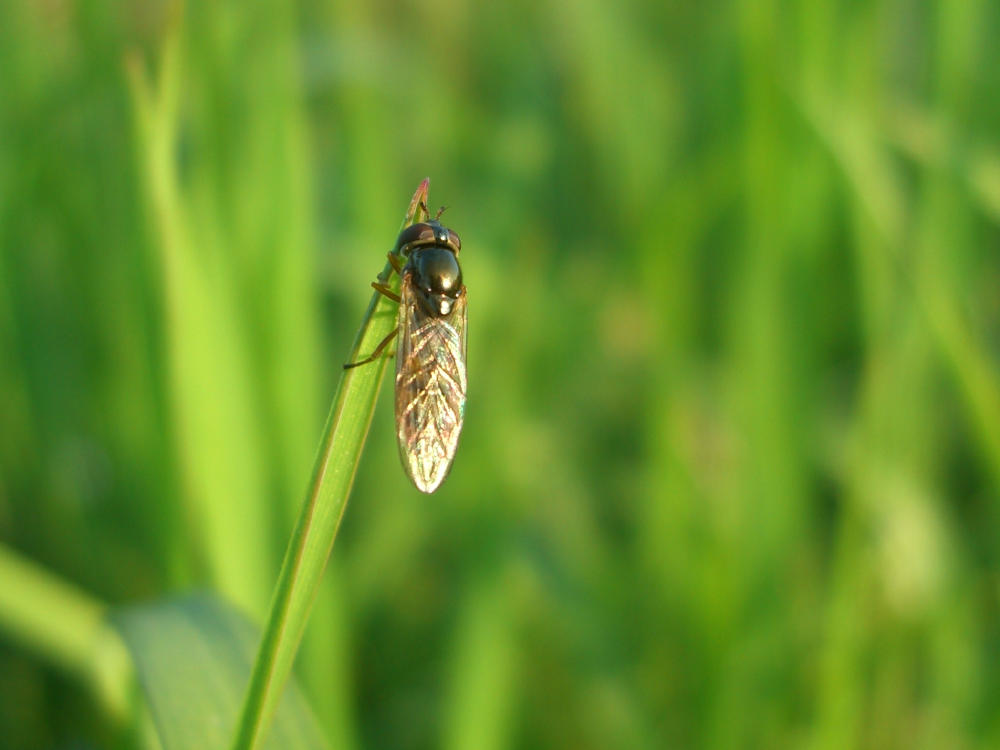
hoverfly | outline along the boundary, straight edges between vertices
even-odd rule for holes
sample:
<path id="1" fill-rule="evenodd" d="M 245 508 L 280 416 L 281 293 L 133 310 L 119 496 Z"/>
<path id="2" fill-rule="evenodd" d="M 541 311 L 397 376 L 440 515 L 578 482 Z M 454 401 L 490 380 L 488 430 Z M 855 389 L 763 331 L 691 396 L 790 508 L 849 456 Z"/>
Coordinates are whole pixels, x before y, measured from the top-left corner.
<path id="1" fill-rule="evenodd" d="M 360 361 L 344 365 L 345 369 L 375 361 L 394 336 L 398 335 L 395 375 L 395 410 L 398 445 L 404 469 L 418 490 L 425 493 L 433 493 L 446 477 L 453 461 L 463 423 L 466 394 L 466 292 L 458 259 L 461 243 L 459 235 L 439 222 L 443 207 L 434 218 L 408 226 L 398 236 L 394 251 L 387 256 L 392 267 L 401 277 L 401 294 L 396 296 L 385 284 L 373 282 L 372 286 L 381 294 L 399 303 L 397 327 L 376 348 L 370 356 Z"/>

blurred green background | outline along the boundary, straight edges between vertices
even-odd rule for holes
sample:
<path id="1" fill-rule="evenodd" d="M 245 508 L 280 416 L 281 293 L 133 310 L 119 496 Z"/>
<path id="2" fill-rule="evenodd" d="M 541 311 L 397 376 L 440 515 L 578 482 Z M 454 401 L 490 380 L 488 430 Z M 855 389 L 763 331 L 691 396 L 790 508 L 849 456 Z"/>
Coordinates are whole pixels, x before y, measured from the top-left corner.
<path id="1" fill-rule="evenodd" d="M 388 378 L 296 672 L 334 748 L 984 748 L 1000 746 L 1000 365 L 1000 5 L 982 0 L 647 2 L 201 3 L 17 0 L 0 4 L 0 540 L 3 559 L 25 559 L 111 606 L 210 587 L 262 621 L 340 369 L 413 189 L 430 175 L 432 202 L 461 236 L 469 305 L 469 400 L 463 439 L 451 477 L 434 497 L 417 494 L 398 465 Z M 78 664 L 17 628 L 0 609 L 0 748 L 130 748 L 134 738 L 100 708 Z M 0 579 L 8 604 L 30 598 L 30 585 Z M 73 617 L 41 601 L 43 615 L 73 632 Z"/>

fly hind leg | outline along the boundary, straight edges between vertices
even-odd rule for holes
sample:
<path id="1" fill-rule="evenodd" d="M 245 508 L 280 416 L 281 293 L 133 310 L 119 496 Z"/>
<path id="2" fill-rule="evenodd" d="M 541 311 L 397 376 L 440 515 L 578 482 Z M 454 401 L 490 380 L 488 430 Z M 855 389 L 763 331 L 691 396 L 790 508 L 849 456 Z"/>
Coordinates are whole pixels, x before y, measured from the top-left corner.
<path id="1" fill-rule="evenodd" d="M 343 364 L 344 370 L 353 368 L 375 361 L 387 346 L 397 334 L 399 329 L 397 325 L 377 346 L 370 356 L 356 362 Z"/>

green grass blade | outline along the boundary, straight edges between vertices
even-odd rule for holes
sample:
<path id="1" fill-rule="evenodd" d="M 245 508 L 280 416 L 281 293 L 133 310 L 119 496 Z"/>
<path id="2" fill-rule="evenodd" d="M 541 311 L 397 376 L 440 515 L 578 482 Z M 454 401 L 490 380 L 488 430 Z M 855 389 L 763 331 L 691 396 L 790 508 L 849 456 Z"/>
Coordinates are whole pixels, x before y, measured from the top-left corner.
<path id="1" fill-rule="evenodd" d="M 57 668 L 91 686 L 105 709 L 117 720 L 123 721 L 129 708 L 129 693 L 131 682 L 127 655 L 114 631 L 105 626 L 105 603 L 0 543 L 0 632 Z"/>
<path id="2" fill-rule="evenodd" d="M 97 632 L 101 629 L 104 609 L 101 603 L 70 584 L 55 577 L 0 544 L 0 625 L 0 629 L 15 636 L 17 640 L 52 663 L 70 673 L 84 673 L 89 668 Z"/>
<path id="3" fill-rule="evenodd" d="M 268 421 L 278 421 L 259 394 L 264 380 L 255 342 L 267 341 L 278 313 L 258 316 L 270 323 L 254 325 L 243 300 L 248 295 L 265 305 L 270 294 L 244 292 L 246 242 L 231 229 L 217 197 L 237 192 L 209 178 L 208 158 L 182 163 L 175 156 L 183 138 L 205 138 L 206 124 L 192 113 L 203 87 L 211 88 L 210 76 L 196 76 L 198 34 L 193 22 L 180 12 L 165 35 L 155 77 L 147 74 L 138 56 L 131 58 L 129 70 L 140 175 L 162 287 L 166 394 L 173 456 L 177 462 L 187 520 L 197 531 L 192 544 L 205 561 L 215 587 L 231 601 L 260 618 L 266 610 L 277 547 L 270 545 L 270 531 L 274 514 L 268 490 L 272 466 L 267 435 L 283 432 Z M 282 179 L 269 171 L 246 178 L 243 182 L 266 182 L 277 194 L 289 193 Z M 270 271 L 268 289 L 280 288 L 284 271 L 276 264 Z M 188 542 L 177 540 L 177 558 L 189 558 Z M 310 373 L 302 372 L 302 391 L 309 391 Z M 295 251 L 286 247 L 281 256 L 288 259 Z M 274 350 L 270 362 L 285 356 Z"/>
<path id="4" fill-rule="evenodd" d="M 208 595 L 197 595 L 177 600 L 125 608 L 111 617 L 130 648 L 138 677 L 156 725 L 163 750 L 203 750 L 224 747 L 240 704 L 243 689 L 250 671 L 258 632 L 252 623 L 220 600 Z M 299 691 L 293 685 L 284 696 L 266 747 L 284 750 L 327 748 L 315 718 Z"/>
<path id="5" fill-rule="evenodd" d="M 258 746 L 289 674 L 322 573 L 340 524 L 371 420 L 387 360 L 383 357 L 369 365 L 344 371 L 330 411 L 308 494 L 287 549 L 271 606 L 266 629 L 257 657 L 233 744 L 234 750 L 247 750 Z M 396 305 L 375 292 L 367 309 L 348 361 L 355 361 L 368 355 L 395 327 Z M 403 222 L 404 227 L 414 222 L 427 198 L 428 179 L 416 189 Z M 391 266 L 387 264 L 378 278 L 384 282 L 390 281 Z"/>
<path id="6" fill-rule="evenodd" d="M 511 732 L 512 699 L 517 667 L 513 636 L 511 604 L 508 586 L 500 576 L 495 573 L 475 582 L 459 620 L 456 635 L 455 657 L 452 666 L 442 746 L 448 750 L 464 750 L 471 747 L 485 750 L 500 749 L 508 746 Z"/>

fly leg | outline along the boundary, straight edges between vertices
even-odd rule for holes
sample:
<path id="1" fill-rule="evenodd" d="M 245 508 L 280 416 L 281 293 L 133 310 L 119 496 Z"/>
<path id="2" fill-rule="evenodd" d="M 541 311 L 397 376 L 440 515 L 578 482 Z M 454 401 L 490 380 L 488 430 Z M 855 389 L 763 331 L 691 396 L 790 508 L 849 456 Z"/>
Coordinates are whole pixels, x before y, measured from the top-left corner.
<path id="1" fill-rule="evenodd" d="M 385 283 L 391 277 L 393 270 L 397 274 L 401 276 L 405 267 L 405 260 L 401 258 L 393 252 L 388 252 L 387 258 L 392 270 L 385 270 L 377 276 L 377 282 L 373 282 L 372 286 L 394 301 L 399 302 L 398 296 L 389 291 Z"/>
<path id="2" fill-rule="evenodd" d="M 371 286 L 378 292 L 384 296 L 398 303 L 401 303 L 401 297 L 390 289 L 387 285 L 377 282 L 372 282 Z"/>
<path id="3" fill-rule="evenodd" d="M 354 363 L 347 363 L 343 365 L 344 369 L 348 369 L 372 362 L 376 359 L 390 342 L 398 334 L 398 325 L 394 330 L 387 335 L 378 345 L 369 357 Z M 377 292 L 398 303 L 401 302 L 401 298 L 391 290 L 386 285 L 379 282 L 372 282 L 372 286 Z M 392 254 L 389 254 L 390 263 L 396 268 Z"/>
<path id="4" fill-rule="evenodd" d="M 384 296 L 398 303 L 402 301 L 399 295 L 391 290 L 385 282 L 391 274 L 391 272 L 384 279 L 382 274 L 380 274 L 377 281 L 370 284 L 373 288 Z M 387 259 L 393 271 L 401 276 L 405 265 L 402 259 L 392 252 L 387 253 Z"/>
<path id="5" fill-rule="evenodd" d="M 375 360 L 398 333 L 398 326 L 387 335 L 378 345 L 370 356 L 356 362 L 343 364 L 343 368 L 348 369 L 369 363 Z M 370 283 L 372 287 L 380 294 L 397 303 L 401 303 L 401 297 L 390 289 L 386 284 L 380 281 Z M 391 251 L 387 256 L 388 261 L 395 272 L 401 275 L 405 264 Z"/>
<path id="6" fill-rule="evenodd" d="M 344 364 L 343 367 L 345 370 L 369 363 L 377 359 L 385 348 L 398 333 L 398 326 L 380 342 L 371 355 L 362 360 L 356 362 Z"/>
<path id="7" fill-rule="evenodd" d="M 401 303 L 401 297 L 390 289 L 380 275 L 379 280 L 370 284 L 373 288 L 384 296 L 397 303 Z M 399 257 L 390 251 L 387 255 L 387 260 L 394 271 L 401 276 L 405 265 Z"/>

